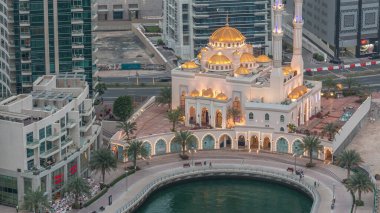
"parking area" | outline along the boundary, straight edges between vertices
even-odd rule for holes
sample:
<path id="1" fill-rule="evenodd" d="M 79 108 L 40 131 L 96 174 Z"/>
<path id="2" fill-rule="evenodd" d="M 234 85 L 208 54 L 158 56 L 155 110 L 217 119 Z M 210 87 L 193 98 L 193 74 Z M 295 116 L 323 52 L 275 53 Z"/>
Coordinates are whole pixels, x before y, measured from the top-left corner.
<path id="1" fill-rule="evenodd" d="M 95 32 L 97 39 L 94 43 L 94 47 L 99 49 L 94 54 L 98 60 L 98 64 L 111 64 L 130 63 L 153 64 L 155 63 L 150 53 L 146 51 L 146 49 L 141 41 L 130 31 L 110 31 L 105 32 Z"/>

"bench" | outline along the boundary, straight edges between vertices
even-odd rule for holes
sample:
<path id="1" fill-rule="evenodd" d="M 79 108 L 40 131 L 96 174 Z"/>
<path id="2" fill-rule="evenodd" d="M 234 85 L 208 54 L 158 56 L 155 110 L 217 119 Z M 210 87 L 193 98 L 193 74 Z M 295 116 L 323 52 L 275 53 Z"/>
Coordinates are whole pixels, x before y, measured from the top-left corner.
<path id="1" fill-rule="evenodd" d="M 190 167 L 190 164 L 188 163 L 184 164 L 183 163 L 183 168 Z"/>
<path id="2" fill-rule="evenodd" d="M 195 166 L 202 166 L 202 162 L 195 162 Z"/>
<path id="3" fill-rule="evenodd" d="M 294 170 L 294 169 L 290 167 L 288 167 L 287 170 L 287 172 L 292 172 L 293 174 Z"/>

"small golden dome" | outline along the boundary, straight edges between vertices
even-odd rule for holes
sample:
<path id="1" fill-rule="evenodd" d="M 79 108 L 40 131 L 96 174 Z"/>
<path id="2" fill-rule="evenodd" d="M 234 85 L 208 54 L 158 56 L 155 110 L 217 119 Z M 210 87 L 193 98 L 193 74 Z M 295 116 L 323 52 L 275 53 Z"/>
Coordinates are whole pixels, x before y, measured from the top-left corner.
<path id="1" fill-rule="evenodd" d="M 256 58 L 256 62 L 261 63 L 268 63 L 272 61 L 268 56 L 264 55 L 261 55 Z"/>
<path id="2" fill-rule="evenodd" d="M 290 66 L 286 66 L 282 68 L 283 72 L 283 73 L 285 76 L 288 75 L 293 72 L 293 70 Z"/>
<path id="3" fill-rule="evenodd" d="M 287 96 L 291 99 L 297 99 L 306 93 L 307 93 L 307 89 L 308 90 L 306 86 L 302 85 L 300 86 L 299 86 L 292 90 L 292 92 Z"/>
<path id="4" fill-rule="evenodd" d="M 194 61 L 189 61 L 185 62 L 185 63 L 181 65 L 181 68 L 186 69 L 195 69 L 199 67 Z"/>
<path id="5" fill-rule="evenodd" d="M 235 28 L 231 27 L 227 25 L 216 30 L 210 37 L 210 42 L 244 42 L 246 38 L 244 37 L 240 31 Z"/>
<path id="6" fill-rule="evenodd" d="M 220 93 L 216 96 L 216 99 L 221 100 L 226 100 L 229 98 L 222 92 Z"/>
<path id="7" fill-rule="evenodd" d="M 213 96 L 213 92 L 211 88 L 207 88 L 209 89 L 203 89 L 202 91 L 202 95 L 203 97 L 207 97 L 212 98 Z"/>
<path id="8" fill-rule="evenodd" d="M 241 57 L 240 58 L 240 62 L 243 63 L 251 63 L 256 61 L 255 57 L 251 54 L 249 53 L 243 53 Z"/>
<path id="9" fill-rule="evenodd" d="M 231 64 L 231 60 L 220 52 L 218 52 L 218 53 L 212 56 L 208 61 L 208 63 L 212 64 L 221 65 Z"/>
<path id="10" fill-rule="evenodd" d="M 246 68 L 242 66 L 240 66 L 236 71 L 235 69 L 235 74 L 242 75 L 246 75 L 250 74 L 250 71 Z"/>
<path id="11" fill-rule="evenodd" d="M 190 94 L 191 97 L 196 97 L 200 95 L 198 94 L 200 94 L 198 90 L 194 89 Z"/>
<path id="12" fill-rule="evenodd" d="M 201 50 L 201 52 L 207 52 L 209 50 L 205 47 L 204 46 Z"/>
<path id="13" fill-rule="evenodd" d="M 202 59 L 202 55 L 200 51 L 197 56 L 198 60 L 201 60 Z"/>

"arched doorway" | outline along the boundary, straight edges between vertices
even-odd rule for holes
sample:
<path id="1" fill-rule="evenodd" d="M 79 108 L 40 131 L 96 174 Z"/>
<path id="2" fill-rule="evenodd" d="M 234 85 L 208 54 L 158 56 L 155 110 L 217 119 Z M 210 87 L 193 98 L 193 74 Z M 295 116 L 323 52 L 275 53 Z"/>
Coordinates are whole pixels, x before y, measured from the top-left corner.
<path id="1" fill-rule="evenodd" d="M 184 91 L 182 91 L 180 98 L 180 107 L 181 109 L 185 109 L 185 100 L 186 92 Z"/>
<path id="2" fill-rule="evenodd" d="M 263 145 L 263 149 L 269 151 L 271 150 L 271 143 L 269 137 L 265 137 L 264 140 Z"/>
<path id="3" fill-rule="evenodd" d="M 204 137 L 202 141 L 203 146 L 203 150 L 205 150 L 214 149 L 215 145 L 215 139 L 210 135 L 208 135 Z"/>
<path id="4" fill-rule="evenodd" d="M 299 140 L 297 140 L 293 142 L 292 149 L 293 154 L 299 155 L 303 155 L 303 151 L 304 152 L 302 148 L 302 142 Z"/>
<path id="5" fill-rule="evenodd" d="M 195 107 L 191 106 L 189 112 L 189 124 L 194 124 L 192 125 L 196 124 L 196 112 Z"/>
<path id="6" fill-rule="evenodd" d="M 333 162 L 332 161 L 332 154 L 330 150 L 331 149 L 326 149 L 325 152 L 325 161 Z"/>
<path id="7" fill-rule="evenodd" d="M 199 149 L 198 144 L 199 140 L 198 142 L 198 138 L 194 137 L 196 138 L 196 140 L 192 142 L 193 143 L 187 145 L 187 148 L 190 149 L 193 147 L 195 149 Z"/>
<path id="8" fill-rule="evenodd" d="M 151 146 L 152 145 L 148 142 L 144 142 L 143 145 L 148 152 L 148 156 L 152 155 L 151 154 L 151 149 L 152 151 Z"/>
<path id="9" fill-rule="evenodd" d="M 163 139 L 159 139 L 161 140 L 158 140 L 155 146 L 155 154 L 158 155 L 162 155 L 166 153 L 166 143 Z"/>
<path id="10" fill-rule="evenodd" d="M 222 128 L 222 112 L 219 110 L 216 111 L 215 122 L 215 127 L 218 128 Z"/>
<path id="11" fill-rule="evenodd" d="M 219 140 L 219 147 L 222 148 L 231 148 L 231 144 L 232 140 L 231 139 L 228 135 L 224 134 L 226 135 L 222 135 Z"/>
<path id="12" fill-rule="evenodd" d="M 209 113 L 207 108 L 202 108 L 202 112 L 201 123 L 202 126 L 208 126 L 209 124 Z"/>
<path id="13" fill-rule="evenodd" d="M 236 96 L 233 102 L 233 108 L 238 111 L 241 111 L 241 106 L 240 99 L 237 97 Z M 233 117 L 233 121 L 235 124 L 235 122 L 239 123 L 241 119 L 241 116 L 239 115 L 235 117 Z"/>
<path id="14" fill-rule="evenodd" d="M 171 140 L 170 147 L 170 152 L 172 153 L 176 153 L 181 152 L 182 147 L 181 144 L 177 143 L 175 143 L 172 141 Z"/>
<path id="15" fill-rule="evenodd" d="M 257 136 L 255 135 L 251 137 L 250 144 L 250 149 L 258 149 L 259 147 L 259 141 Z"/>
<path id="16" fill-rule="evenodd" d="M 285 140 L 287 139 L 281 138 L 279 139 L 278 140 L 276 146 L 277 152 L 282 153 L 288 153 L 288 142 Z"/>
<path id="17" fill-rule="evenodd" d="M 245 137 L 242 135 L 240 135 L 238 139 L 238 148 L 240 149 L 244 149 L 245 147 Z"/>

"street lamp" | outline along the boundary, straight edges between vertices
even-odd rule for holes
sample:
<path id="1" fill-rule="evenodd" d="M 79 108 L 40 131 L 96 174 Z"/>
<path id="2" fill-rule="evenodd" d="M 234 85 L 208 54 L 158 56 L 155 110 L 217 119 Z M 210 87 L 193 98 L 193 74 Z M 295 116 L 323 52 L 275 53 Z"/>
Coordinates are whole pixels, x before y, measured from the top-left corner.
<path id="1" fill-rule="evenodd" d="M 194 151 L 194 146 L 191 147 L 192 161 L 192 166 L 194 166 L 194 160 L 193 162 L 194 158 L 194 153 L 195 149 Z"/>
<path id="2" fill-rule="evenodd" d="M 128 171 L 126 171 L 126 178 L 125 176 L 126 180 L 126 192 L 128 189 Z"/>
<path id="3" fill-rule="evenodd" d="M 295 149 L 295 153 L 293 155 L 295 160 L 294 163 L 294 167 L 295 173 L 297 169 L 296 168 L 296 162 L 298 150 L 300 148 L 296 147 L 293 149 Z"/>

